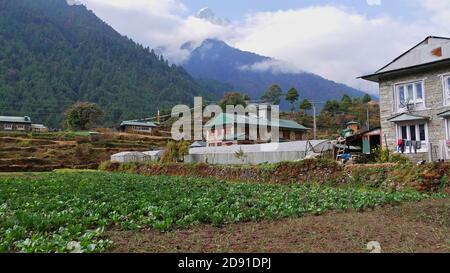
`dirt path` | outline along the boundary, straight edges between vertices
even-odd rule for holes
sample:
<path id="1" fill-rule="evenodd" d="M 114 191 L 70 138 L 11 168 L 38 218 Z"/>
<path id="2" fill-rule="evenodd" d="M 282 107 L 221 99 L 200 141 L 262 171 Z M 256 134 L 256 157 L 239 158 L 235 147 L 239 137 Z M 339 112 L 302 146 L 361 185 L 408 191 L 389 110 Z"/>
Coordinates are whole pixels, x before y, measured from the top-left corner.
<path id="1" fill-rule="evenodd" d="M 185 230 L 163 233 L 151 230 L 138 232 L 124 231 L 111 231 L 107 234 L 116 244 L 112 252 L 295 252 L 369 252 L 366 248 L 368 241 L 379 241 L 383 252 L 450 252 L 450 199 L 430 200 L 419 203 L 404 204 L 398 207 L 392 207 L 378 208 L 373 211 L 361 213 L 352 212 L 344 213 L 332 213 L 321 216 L 308 216 L 297 219 L 290 219 L 270 222 L 235 224 L 219 228 L 206 225 Z"/>

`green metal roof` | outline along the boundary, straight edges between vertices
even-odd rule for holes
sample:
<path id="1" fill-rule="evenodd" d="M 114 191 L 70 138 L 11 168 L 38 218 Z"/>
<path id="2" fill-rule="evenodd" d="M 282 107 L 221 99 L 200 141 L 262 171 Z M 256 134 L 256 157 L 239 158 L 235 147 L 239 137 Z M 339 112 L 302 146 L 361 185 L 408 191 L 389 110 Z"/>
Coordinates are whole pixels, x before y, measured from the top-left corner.
<path id="1" fill-rule="evenodd" d="M 231 114 L 221 113 L 216 117 L 208 122 L 204 127 L 209 128 L 220 126 L 233 124 L 237 123 L 241 124 L 254 125 L 270 125 L 270 121 L 265 119 L 252 116 L 246 116 L 238 115 L 235 121 L 235 116 Z M 294 121 L 282 119 L 278 119 L 279 128 L 283 128 L 299 130 L 308 130 L 310 129 L 302 125 L 301 125 Z M 277 122 L 277 120 L 273 120 L 272 124 Z"/>
<path id="2" fill-rule="evenodd" d="M 151 122 L 145 122 L 139 121 L 133 120 L 135 121 L 123 121 L 120 126 L 136 126 L 153 127 L 157 127 L 157 125 L 155 123 Z"/>
<path id="3" fill-rule="evenodd" d="M 416 115 L 411 114 L 407 113 L 404 113 L 393 117 L 389 119 L 388 120 L 388 121 L 395 122 L 411 121 L 422 120 L 429 120 L 430 118 L 428 117 Z"/>
<path id="4" fill-rule="evenodd" d="M 4 122 L 19 123 L 30 123 L 31 125 L 31 121 L 30 117 L 27 116 L 23 117 L 5 116 L 0 116 L 0 122 Z"/>

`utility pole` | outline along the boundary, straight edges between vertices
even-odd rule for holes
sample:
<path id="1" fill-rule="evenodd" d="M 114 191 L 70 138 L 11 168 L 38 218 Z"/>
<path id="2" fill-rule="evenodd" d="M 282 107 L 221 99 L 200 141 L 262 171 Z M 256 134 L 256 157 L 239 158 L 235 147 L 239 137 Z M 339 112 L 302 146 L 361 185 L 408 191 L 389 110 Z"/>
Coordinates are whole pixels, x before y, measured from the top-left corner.
<path id="1" fill-rule="evenodd" d="M 369 104 L 367 104 L 367 130 L 370 130 L 370 126 L 369 111 Z"/>
<path id="2" fill-rule="evenodd" d="M 316 140 L 317 138 L 317 130 L 316 113 L 316 107 L 314 103 L 312 103 L 313 111 L 313 125 L 314 123 L 313 128 L 314 126 L 313 131 L 313 139 Z"/>

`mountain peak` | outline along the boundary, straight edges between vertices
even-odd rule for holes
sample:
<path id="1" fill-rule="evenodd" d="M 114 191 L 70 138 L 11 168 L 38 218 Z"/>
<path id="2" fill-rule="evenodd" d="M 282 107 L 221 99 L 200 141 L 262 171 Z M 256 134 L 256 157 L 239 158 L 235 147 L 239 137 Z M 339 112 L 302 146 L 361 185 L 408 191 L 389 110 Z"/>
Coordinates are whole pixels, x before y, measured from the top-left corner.
<path id="1" fill-rule="evenodd" d="M 205 20 L 213 24 L 220 25 L 224 26 L 230 24 L 230 21 L 227 19 L 220 18 L 216 16 L 214 12 L 208 7 L 204 7 L 206 8 L 203 8 L 198 11 L 196 16 L 197 18 Z"/>
<path id="2" fill-rule="evenodd" d="M 192 50 L 190 58 L 184 65 L 188 72 L 196 78 L 204 80 L 212 80 L 230 85 L 241 92 L 248 94 L 253 98 L 259 98 L 268 87 L 274 83 L 278 83 L 284 90 L 294 87 L 300 90 L 301 97 L 321 101 L 332 99 L 341 99 L 345 93 L 353 97 L 362 97 L 364 93 L 348 86 L 331 81 L 317 75 L 301 71 L 287 62 L 278 60 L 235 48 L 218 39 L 207 39 L 202 42 L 200 46 Z M 286 102 L 283 106 L 288 107 Z"/>

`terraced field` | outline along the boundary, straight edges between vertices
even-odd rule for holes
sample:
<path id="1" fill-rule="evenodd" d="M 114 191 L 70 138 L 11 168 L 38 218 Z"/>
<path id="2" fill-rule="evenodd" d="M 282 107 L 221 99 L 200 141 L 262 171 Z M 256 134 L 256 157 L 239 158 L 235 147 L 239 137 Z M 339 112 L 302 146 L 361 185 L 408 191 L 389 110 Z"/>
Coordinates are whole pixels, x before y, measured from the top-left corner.
<path id="1" fill-rule="evenodd" d="M 93 138 L 84 132 L 75 133 L 59 132 L 58 133 L 26 134 L 0 134 L 0 172 L 23 171 L 49 171 L 62 168 L 92 168 L 96 169 L 99 163 L 109 159 L 112 154 L 124 151 L 146 151 L 165 146 L 167 140 L 165 138 L 151 137 L 143 137 L 121 134 L 100 134 Z"/>

